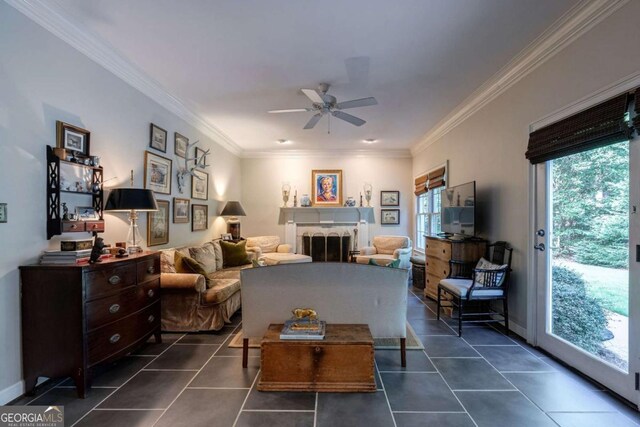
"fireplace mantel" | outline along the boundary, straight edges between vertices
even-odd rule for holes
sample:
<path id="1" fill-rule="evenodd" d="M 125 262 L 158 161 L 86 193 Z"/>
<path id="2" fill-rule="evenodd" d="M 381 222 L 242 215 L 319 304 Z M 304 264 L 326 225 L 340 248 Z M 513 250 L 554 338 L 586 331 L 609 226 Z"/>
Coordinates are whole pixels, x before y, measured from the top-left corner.
<path id="1" fill-rule="evenodd" d="M 372 207 L 308 207 L 284 208 L 280 208 L 279 224 L 286 224 L 292 222 L 299 224 L 324 224 L 328 223 L 345 224 L 351 223 L 356 224 L 362 221 L 370 224 L 375 223 L 374 216 L 374 212 Z"/>

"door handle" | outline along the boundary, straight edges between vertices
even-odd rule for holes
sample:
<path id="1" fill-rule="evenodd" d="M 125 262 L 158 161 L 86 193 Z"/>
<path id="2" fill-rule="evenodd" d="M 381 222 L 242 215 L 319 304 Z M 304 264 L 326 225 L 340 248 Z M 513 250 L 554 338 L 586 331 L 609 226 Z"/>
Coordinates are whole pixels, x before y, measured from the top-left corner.
<path id="1" fill-rule="evenodd" d="M 545 251 L 545 245 L 544 243 L 540 243 L 536 245 L 535 244 L 534 249 L 538 250 L 542 252 Z"/>

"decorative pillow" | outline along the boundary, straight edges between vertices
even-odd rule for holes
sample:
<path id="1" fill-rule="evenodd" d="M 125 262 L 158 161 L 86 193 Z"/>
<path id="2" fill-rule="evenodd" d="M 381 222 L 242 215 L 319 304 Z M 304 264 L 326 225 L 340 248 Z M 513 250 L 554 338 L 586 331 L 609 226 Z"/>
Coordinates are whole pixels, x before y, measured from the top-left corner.
<path id="1" fill-rule="evenodd" d="M 263 260 L 259 260 L 253 259 L 251 262 L 253 267 L 255 268 L 262 267 L 266 266 L 266 264 Z"/>
<path id="2" fill-rule="evenodd" d="M 252 247 L 259 247 L 263 253 L 267 253 L 276 252 L 278 247 L 280 243 L 280 238 L 277 236 L 261 236 L 257 237 L 247 237 L 247 248 Z"/>
<path id="3" fill-rule="evenodd" d="M 204 276 L 207 287 L 208 288 L 212 287 L 212 282 L 203 268 L 196 260 L 189 257 L 185 256 L 181 253 L 176 251 L 175 258 L 176 273 L 200 274 Z"/>
<path id="4" fill-rule="evenodd" d="M 220 241 L 220 243 L 223 255 L 223 267 L 225 268 L 239 266 L 251 263 L 250 262 L 247 255 L 246 246 L 246 239 L 237 243 L 230 242 L 224 241 Z"/>
<path id="5" fill-rule="evenodd" d="M 212 242 L 216 259 L 216 270 L 222 270 L 223 268 L 223 256 L 221 247 L 220 243 L 220 239 L 217 239 Z"/>
<path id="6" fill-rule="evenodd" d="M 166 273 L 176 273 L 175 262 L 175 249 L 164 249 L 160 251 L 161 268 L 161 272 Z"/>
<path id="7" fill-rule="evenodd" d="M 371 258 L 369 260 L 369 265 L 373 265 L 386 267 L 395 268 L 399 268 L 401 259 L 395 259 L 391 261 L 386 264 L 382 264 L 378 263 L 375 259 Z"/>
<path id="8" fill-rule="evenodd" d="M 214 248 L 211 243 L 206 243 L 200 247 L 193 247 L 189 249 L 190 257 L 196 260 L 208 274 L 212 273 L 216 271 L 216 260 Z"/>
<path id="9" fill-rule="evenodd" d="M 501 265 L 495 264 L 481 257 L 476 266 L 477 269 L 492 270 L 498 270 L 507 268 L 507 264 Z M 475 281 L 478 287 L 483 287 L 489 285 L 491 285 L 490 280 L 488 273 L 484 272 L 477 272 Z M 497 278 L 496 283 L 494 286 L 498 287 L 502 285 L 504 281 L 505 277 L 505 272 L 497 273 Z"/>

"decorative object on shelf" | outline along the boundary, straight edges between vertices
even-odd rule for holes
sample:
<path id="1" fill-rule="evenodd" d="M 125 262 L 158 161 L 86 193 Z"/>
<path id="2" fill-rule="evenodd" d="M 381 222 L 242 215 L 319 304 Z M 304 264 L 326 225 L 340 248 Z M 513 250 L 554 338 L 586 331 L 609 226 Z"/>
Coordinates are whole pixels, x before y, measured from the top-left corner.
<path id="1" fill-rule="evenodd" d="M 283 203 L 284 201 L 283 207 L 287 207 L 287 203 L 289 199 L 291 188 L 291 187 L 288 182 L 284 182 L 281 187 Z"/>
<path id="2" fill-rule="evenodd" d="M 195 199 L 208 200 L 208 192 L 209 176 L 206 172 L 199 170 L 192 170 L 191 189 L 191 197 Z"/>
<path id="3" fill-rule="evenodd" d="M 356 206 L 356 202 L 354 198 L 350 196 L 349 196 L 345 202 L 344 205 L 346 207 L 354 207 Z"/>
<path id="4" fill-rule="evenodd" d="M 189 223 L 190 200 L 181 198 L 173 198 L 173 223 Z"/>
<path id="5" fill-rule="evenodd" d="M 148 246 L 154 246 L 168 244 L 169 240 L 169 226 L 170 206 L 170 202 L 166 200 L 157 200 L 158 209 L 159 210 L 147 213 L 147 236 Z"/>
<path id="6" fill-rule="evenodd" d="M 63 213 L 62 220 L 69 220 L 69 210 L 65 201 L 62 203 L 62 207 Z"/>
<path id="7" fill-rule="evenodd" d="M 372 186 L 370 183 L 366 182 L 365 182 L 363 186 L 364 193 L 366 202 L 367 202 L 367 207 L 370 207 L 370 202 L 372 195 Z"/>
<path id="8" fill-rule="evenodd" d="M 75 208 L 76 212 L 76 215 L 79 220 L 95 220 L 99 219 L 99 218 L 94 208 L 89 206 L 80 206 Z"/>
<path id="9" fill-rule="evenodd" d="M 60 165 L 60 190 L 69 192 L 92 193 L 92 187 L 93 171 L 89 168 L 82 167 L 77 165 L 66 162 Z"/>
<path id="10" fill-rule="evenodd" d="M 208 205 L 192 204 L 192 231 L 202 231 L 208 228 Z"/>
<path id="11" fill-rule="evenodd" d="M 68 156 L 67 150 L 63 148 L 55 147 L 57 148 L 53 148 L 54 155 L 60 159 L 66 161 Z"/>
<path id="12" fill-rule="evenodd" d="M 300 206 L 303 207 L 310 207 L 311 205 L 311 200 L 308 194 L 303 194 L 301 198 Z"/>
<path id="13" fill-rule="evenodd" d="M 230 217 L 227 222 L 227 232 L 231 234 L 234 239 L 240 239 L 241 235 L 241 228 L 240 223 L 239 216 L 247 216 L 240 202 L 236 201 L 228 201 L 219 216 L 226 216 Z"/>
<path id="14" fill-rule="evenodd" d="M 167 131 L 152 123 L 150 125 L 150 140 L 149 145 L 150 147 L 166 153 L 167 145 Z"/>
<path id="15" fill-rule="evenodd" d="M 342 206 L 342 170 L 312 170 L 312 181 L 311 185 L 312 189 L 312 204 L 315 206 Z"/>
<path id="16" fill-rule="evenodd" d="M 6 223 L 8 222 L 7 203 L 0 203 L 0 223 Z"/>
<path id="17" fill-rule="evenodd" d="M 361 192 L 360 194 L 359 203 L 359 207 L 363 207 L 363 196 Z"/>
<path id="18" fill-rule="evenodd" d="M 129 230 L 127 238 L 128 252 L 131 253 L 141 252 L 141 248 L 143 241 L 139 231 L 137 223 L 139 211 L 155 211 L 159 209 L 153 191 L 148 189 L 124 188 L 116 188 L 111 190 L 105 206 L 105 211 L 128 212 L 130 224 Z M 133 187 L 133 171 L 131 171 L 130 185 Z"/>
<path id="19" fill-rule="evenodd" d="M 400 225 L 400 209 L 381 209 L 381 224 L 386 225 L 392 224 L 393 225 Z"/>
<path id="20" fill-rule="evenodd" d="M 186 159 L 188 146 L 189 142 L 189 139 L 175 131 L 174 136 L 174 154 L 179 157 Z"/>
<path id="21" fill-rule="evenodd" d="M 171 183 L 172 161 L 166 158 L 147 151 L 145 151 L 144 180 L 144 187 L 160 194 L 171 194 Z"/>
<path id="22" fill-rule="evenodd" d="M 79 240 L 64 240 L 59 243 L 61 244 L 60 249 L 62 251 L 80 251 L 90 249 L 92 248 L 94 243 L 92 239 L 81 239 Z"/>
<path id="23" fill-rule="evenodd" d="M 83 156 L 90 156 L 90 131 L 60 121 L 56 121 L 56 143 L 57 147 L 72 151 L 76 151 Z"/>
<path id="24" fill-rule="evenodd" d="M 233 239 L 232 235 L 229 233 L 225 233 L 221 234 L 221 240 L 228 241 L 232 241 Z"/>
<path id="25" fill-rule="evenodd" d="M 294 193 L 293 206 L 294 208 L 297 207 L 297 191 L 296 189 Z"/>
<path id="26" fill-rule="evenodd" d="M 89 260 L 89 263 L 94 264 L 92 263 L 97 263 L 101 262 L 100 256 L 101 258 L 102 252 L 102 251 L 105 245 L 103 239 L 99 237 L 95 236 L 95 241 L 92 248 Z"/>
<path id="27" fill-rule="evenodd" d="M 194 171 L 198 168 L 203 168 L 207 167 L 206 162 L 206 155 L 209 155 L 210 150 L 203 151 L 196 148 L 194 157 L 188 157 L 189 149 L 199 143 L 199 139 L 193 143 L 190 143 L 187 138 L 186 143 L 184 161 L 184 167 L 179 167 L 177 171 L 178 192 L 182 193 L 186 184 L 185 178 L 189 175 L 193 177 L 196 175 Z M 190 167 L 189 162 L 194 162 Z M 193 185 L 192 190 L 193 192 Z"/>
<path id="28" fill-rule="evenodd" d="M 380 191 L 380 206 L 399 206 L 400 195 L 400 191 Z"/>
<path id="29" fill-rule="evenodd" d="M 98 167 L 100 166 L 100 157 L 98 156 L 90 156 L 90 162 L 91 166 Z"/>

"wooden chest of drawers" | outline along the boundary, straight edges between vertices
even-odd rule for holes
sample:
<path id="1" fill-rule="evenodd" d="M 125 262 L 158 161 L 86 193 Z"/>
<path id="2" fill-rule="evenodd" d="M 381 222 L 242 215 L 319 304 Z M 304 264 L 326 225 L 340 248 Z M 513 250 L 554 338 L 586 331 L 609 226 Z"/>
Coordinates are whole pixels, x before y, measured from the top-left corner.
<path id="1" fill-rule="evenodd" d="M 257 389 L 261 391 L 310 391 L 333 392 L 375 392 L 376 388 L 374 376 L 374 354 L 373 339 L 367 325 L 330 324 L 326 326 L 325 340 L 315 341 L 280 340 L 279 336 L 283 325 L 270 325 L 262 341 L 261 348 L 261 376 Z"/>
<path id="2" fill-rule="evenodd" d="M 74 379 L 79 396 L 84 398 L 90 385 L 92 368 L 98 364 L 111 361 L 129 353 L 145 342 L 153 334 L 160 343 L 160 253 L 147 252 L 122 259 L 111 258 L 95 264 L 78 266 L 36 265 L 21 267 L 23 369 L 27 392 L 33 392 L 39 376 L 54 378 L 69 375 Z"/>
<path id="3" fill-rule="evenodd" d="M 426 236 L 425 252 L 426 257 L 425 266 L 425 275 L 426 273 L 424 295 L 435 300 L 437 297 L 437 289 L 440 281 L 448 276 L 449 272 L 449 260 L 474 262 L 478 260 L 485 254 L 487 241 L 481 240 L 466 240 L 458 241 L 436 237 Z"/>

